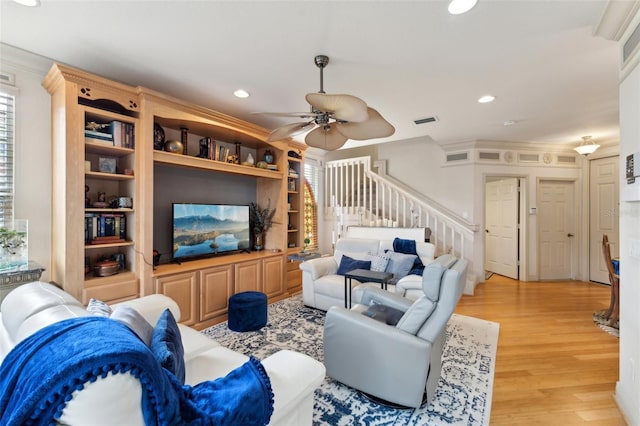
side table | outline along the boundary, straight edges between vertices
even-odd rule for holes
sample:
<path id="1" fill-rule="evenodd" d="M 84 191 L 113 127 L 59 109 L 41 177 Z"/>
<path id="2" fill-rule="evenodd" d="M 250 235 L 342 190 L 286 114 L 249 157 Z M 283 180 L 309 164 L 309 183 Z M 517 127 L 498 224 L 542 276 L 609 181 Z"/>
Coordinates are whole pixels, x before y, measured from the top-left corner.
<path id="1" fill-rule="evenodd" d="M 23 284 L 30 282 L 39 280 L 43 271 L 46 269 L 34 261 L 29 261 L 25 268 L 9 270 L 0 273 L 0 304 L 1 304 L 5 296 L 12 290 Z"/>
<path id="2" fill-rule="evenodd" d="M 350 309 L 351 305 L 352 286 L 351 283 L 353 278 L 360 282 L 373 282 L 381 284 L 381 288 L 386 290 L 388 282 L 393 278 L 393 274 L 388 272 L 379 272 L 362 269 L 356 269 L 345 274 L 345 308 Z M 347 287 L 348 289 L 348 300 L 347 297 Z"/>
<path id="3" fill-rule="evenodd" d="M 293 261 L 300 261 L 300 262 L 317 258 L 321 257 L 321 254 L 318 252 L 299 252 L 297 253 L 289 254 L 288 256 L 288 260 Z"/>

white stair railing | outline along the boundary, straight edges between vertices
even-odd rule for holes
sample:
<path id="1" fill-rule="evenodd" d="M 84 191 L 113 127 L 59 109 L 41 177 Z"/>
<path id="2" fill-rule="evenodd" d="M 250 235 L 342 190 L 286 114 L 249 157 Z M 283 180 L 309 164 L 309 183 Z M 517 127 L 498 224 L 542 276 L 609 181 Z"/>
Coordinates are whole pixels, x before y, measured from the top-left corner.
<path id="1" fill-rule="evenodd" d="M 331 161 L 326 163 L 325 174 L 325 196 L 324 205 L 330 218 L 337 205 L 342 215 L 358 215 L 358 221 L 360 225 L 370 226 L 429 227 L 432 231 L 430 240 L 436 247 L 436 254 L 450 253 L 468 259 L 471 263 L 473 259 L 472 253 L 477 232 L 480 227 L 469 222 L 430 199 L 385 174 L 380 175 L 372 171 L 370 157 L 358 157 L 349 159 Z M 344 217 L 337 219 L 343 221 Z"/>

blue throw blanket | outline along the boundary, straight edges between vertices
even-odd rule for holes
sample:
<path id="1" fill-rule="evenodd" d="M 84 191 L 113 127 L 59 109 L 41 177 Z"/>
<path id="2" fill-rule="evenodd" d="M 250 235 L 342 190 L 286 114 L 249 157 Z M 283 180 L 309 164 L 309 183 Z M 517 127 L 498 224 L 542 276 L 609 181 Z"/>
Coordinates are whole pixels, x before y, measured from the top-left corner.
<path id="1" fill-rule="evenodd" d="M 107 318 L 91 316 L 65 320 L 42 329 L 18 344 L 7 356 L 0 367 L 0 425 L 50 425 L 61 416 L 63 410 L 75 390 L 82 389 L 85 383 L 95 381 L 97 377 L 105 377 L 110 371 L 114 374 L 132 374 L 140 381 L 142 389 L 141 403 L 145 425 L 267 425 L 273 411 L 273 395 L 269 379 L 260 361 L 252 357 L 249 361 L 223 378 L 201 383 L 195 386 L 182 385 L 173 374 L 161 366 L 147 346 L 125 325 Z"/>

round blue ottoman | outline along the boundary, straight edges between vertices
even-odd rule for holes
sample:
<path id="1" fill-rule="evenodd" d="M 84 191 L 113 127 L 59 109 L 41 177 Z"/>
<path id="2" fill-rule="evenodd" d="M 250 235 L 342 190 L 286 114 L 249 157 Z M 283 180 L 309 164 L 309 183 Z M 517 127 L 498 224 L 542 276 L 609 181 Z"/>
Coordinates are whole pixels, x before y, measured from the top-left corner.
<path id="1" fill-rule="evenodd" d="M 263 293 L 255 291 L 248 291 L 235 294 L 229 298 L 228 319 L 228 328 L 232 330 L 241 332 L 258 330 L 266 325 L 267 321 L 267 296 Z"/>

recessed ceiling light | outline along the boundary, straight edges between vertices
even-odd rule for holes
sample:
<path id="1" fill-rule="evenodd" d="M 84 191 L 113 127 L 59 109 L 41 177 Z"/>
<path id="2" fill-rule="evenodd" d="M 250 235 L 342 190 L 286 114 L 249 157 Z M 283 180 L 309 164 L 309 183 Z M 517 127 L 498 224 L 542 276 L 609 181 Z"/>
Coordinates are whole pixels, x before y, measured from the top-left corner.
<path id="1" fill-rule="evenodd" d="M 452 0 L 448 7 L 448 12 L 453 15 L 457 15 L 465 13 L 472 9 L 476 4 L 478 0 Z"/>
<path id="2" fill-rule="evenodd" d="M 491 95 L 485 95 L 481 97 L 478 100 L 479 103 L 489 103 L 495 100 L 495 96 Z"/>
<path id="3" fill-rule="evenodd" d="M 516 121 L 512 120 L 508 120 L 504 121 L 503 125 L 506 127 L 512 126 L 516 124 Z"/>
<path id="4" fill-rule="evenodd" d="M 23 5 L 23 6 L 34 7 L 40 6 L 40 0 L 12 0 L 16 3 Z"/>
<path id="5" fill-rule="evenodd" d="M 239 98 L 247 98 L 251 95 L 248 92 L 242 89 L 239 89 L 234 92 L 234 95 Z"/>

